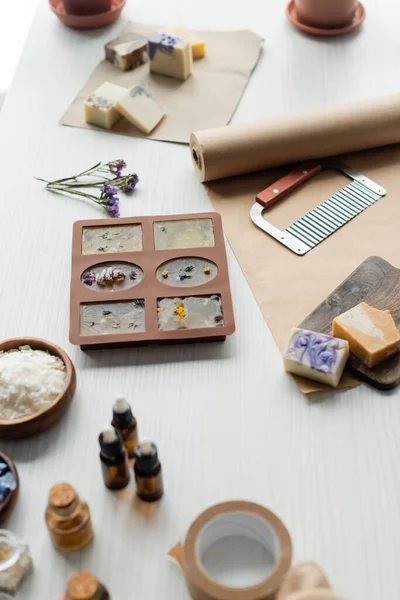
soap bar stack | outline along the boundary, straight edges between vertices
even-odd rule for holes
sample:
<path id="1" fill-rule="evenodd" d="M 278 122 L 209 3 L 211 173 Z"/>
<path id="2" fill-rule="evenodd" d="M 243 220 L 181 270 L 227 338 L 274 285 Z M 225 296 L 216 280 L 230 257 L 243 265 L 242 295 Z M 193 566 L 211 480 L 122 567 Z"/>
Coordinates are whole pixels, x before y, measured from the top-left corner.
<path id="1" fill-rule="evenodd" d="M 136 85 L 129 89 L 106 82 L 91 95 L 84 105 L 85 117 L 86 122 L 87 122 L 106 129 L 111 129 L 116 123 L 123 116 L 142 131 L 147 134 L 151 132 L 161 120 L 165 114 L 164 110 L 146 90 L 141 85 Z"/>
<path id="2" fill-rule="evenodd" d="M 335 318 L 332 323 L 333 336 L 329 336 L 303 329 L 292 329 L 287 349 L 284 355 L 284 366 L 287 371 L 334 387 L 338 385 L 350 352 L 360 359 L 368 368 L 372 369 L 400 351 L 400 333 L 393 318 L 388 310 L 380 310 L 362 302 Z"/>
<path id="3" fill-rule="evenodd" d="M 106 60 L 122 71 L 132 71 L 149 61 L 150 73 L 178 79 L 185 81 L 191 76 L 193 68 L 193 59 L 203 58 L 206 53 L 205 43 L 194 34 L 182 27 L 171 27 L 152 34 L 148 40 L 140 34 L 132 32 L 123 35 L 107 43 L 105 47 Z M 93 92 L 84 104 L 84 114 L 86 122 L 105 129 L 112 129 L 122 116 L 144 133 L 149 135 L 165 116 L 165 111 L 145 87 L 137 83 L 131 87 L 127 88 L 109 82 L 105 82 Z"/>

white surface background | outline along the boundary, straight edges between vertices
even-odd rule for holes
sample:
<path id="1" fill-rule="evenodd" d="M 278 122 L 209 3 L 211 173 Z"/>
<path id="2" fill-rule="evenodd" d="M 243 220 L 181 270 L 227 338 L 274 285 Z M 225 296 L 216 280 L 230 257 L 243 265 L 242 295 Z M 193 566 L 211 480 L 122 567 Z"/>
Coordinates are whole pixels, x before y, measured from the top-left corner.
<path id="1" fill-rule="evenodd" d="M 0 115 L 1 239 L 0 295 L 2 337 L 36 335 L 59 343 L 71 356 L 78 370 L 78 390 L 71 410 L 53 430 L 34 439 L 0 444 L 16 461 L 21 477 L 21 497 L 7 526 L 30 543 L 36 570 L 19 595 L 26 600 L 53 600 L 76 569 L 92 569 L 110 589 L 113 600 L 185 600 L 189 597 L 179 572 L 166 560 L 166 551 L 183 535 L 192 519 L 209 504 L 238 497 L 260 502 L 279 514 L 293 537 L 295 560 L 314 559 L 324 567 L 335 588 L 353 600 L 399 599 L 398 558 L 400 554 L 400 488 L 398 468 L 400 414 L 399 391 L 383 394 L 363 386 L 349 392 L 325 395 L 320 403 L 309 403 L 283 372 L 280 355 L 234 257 L 229 250 L 231 280 L 238 332 L 224 343 L 84 353 L 68 343 L 71 233 L 74 220 L 102 216 L 95 205 L 51 195 L 33 177 L 57 178 L 89 166 L 102 159 L 125 158 L 142 181 L 133 197 L 122 199 L 122 216 L 209 210 L 210 205 L 191 167 L 188 147 L 58 126 L 58 119 L 101 57 L 103 43 L 115 36 L 126 19 L 217 29 L 251 28 L 266 37 L 265 51 L 234 118 L 236 122 L 397 91 L 400 54 L 397 0 L 366 0 L 368 18 L 360 33 L 339 39 L 311 39 L 294 30 L 284 19 L 285 0 L 248 0 L 244 3 L 225 0 L 130 1 L 121 21 L 110 29 L 85 33 L 65 29 L 50 11 L 45 0 L 41 2 L 13 84 Z M 134 501 L 134 485 L 115 495 L 104 488 L 99 469 L 97 435 L 108 419 L 115 394 L 125 394 L 132 403 L 142 433 L 153 437 L 158 445 L 165 472 L 165 498 L 156 505 L 147 506 Z M 96 534 L 94 546 L 67 559 L 52 550 L 43 519 L 49 486 L 62 479 L 71 482 L 91 506 Z"/>

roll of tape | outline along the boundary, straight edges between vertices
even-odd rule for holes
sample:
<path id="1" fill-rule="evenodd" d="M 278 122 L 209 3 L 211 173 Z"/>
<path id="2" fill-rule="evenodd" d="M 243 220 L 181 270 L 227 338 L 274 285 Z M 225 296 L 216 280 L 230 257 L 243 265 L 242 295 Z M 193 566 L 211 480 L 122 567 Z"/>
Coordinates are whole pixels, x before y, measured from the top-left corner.
<path id="1" fill-rule="evenodd" d="M 291 564 L 292 552 L 292 545 L 289 533 L 283 523 L 274 513 L 260 505 L 245 501 L 230 501 L 213 506 L 200 514 L 190 527 L 183 544 L 177 544 L 169 553 L 182 567 L 189 592 L 194 600 L 273 600 Z M 273 558 L 273 566 L 271 572 L 256 584 L 249 587 L 228 587 L 211 578 L 207 573 L 203 562 L 203 558 L 207 551 L 218 541 L 233 536 L 238 536 L 255 540 L 267 549 Z"/>

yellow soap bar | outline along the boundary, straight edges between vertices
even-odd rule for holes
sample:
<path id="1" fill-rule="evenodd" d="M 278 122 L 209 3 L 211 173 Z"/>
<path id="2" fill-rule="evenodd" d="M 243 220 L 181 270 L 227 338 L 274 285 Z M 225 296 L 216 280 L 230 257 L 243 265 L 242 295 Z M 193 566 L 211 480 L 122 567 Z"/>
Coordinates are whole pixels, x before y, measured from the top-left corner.
<path id="1" fill-rule="evenodd" d="M 334 319 L 332 324 L 333 332 L 333 336 L 349 341 L 350 351 L 356 356 L 367 366 L 371 368 L 377 365 L 392 355 L 400 351 L 400 333 L 389 311 L 385 311 L 379 310 L 365 303 L 361 303 Z"/>
<path id="2" fill-rule="evenodd" d="M 185 28 L 180 26 L 172 26 L 170 27 L 165 27 L 158 31 L 161 33 L 165 33 L 169 35 L 184 39 L 190 43 L 192 52 L 193 59 L 203 58 L 206 54 L 206 45 L 204 41 L 197 37 L 198 36 Z"/>

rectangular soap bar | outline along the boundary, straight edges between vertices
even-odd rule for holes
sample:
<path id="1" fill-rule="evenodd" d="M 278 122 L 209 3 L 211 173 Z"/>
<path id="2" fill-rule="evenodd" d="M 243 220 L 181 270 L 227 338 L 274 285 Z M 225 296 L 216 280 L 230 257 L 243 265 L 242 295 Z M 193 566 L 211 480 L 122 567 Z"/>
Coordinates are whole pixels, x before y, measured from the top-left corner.
<path id="1" fill-rule="evenodd" d="M 170 27 L 165 27 L 159 32 L 165 34 L 183 39 L 188 41 L 191 47 L 193 59 L 198 59 L 204 57 L 206 54 L 206 43 L 202 40 L 195 34 L 183 27 L 179 26 L 172 26 Z"/>
<path id="2" fill-rule="evenodd" d="M 365 303 L 361 303 L 347 311 L 334 319 L 332 325 L 334 335 L 349 342 L 350 350 L 355 355 L 367 366 L 371 368 L 377 365 L 395 353 L 400 352 L 400 333 L 389 311 L 385 311 L 379 310 Z"/>
<path id="3" fill-rule="evenodd" d="M 148 45 L 148 51 L 151 72 L 165 75 L 179 79 L 185 80 L 192 74 L 193 61 L 190 43 L 186 40 L 163 33 L 155 33 L 149 38 Z"/>
<path id="4" fill-rule="evenodd" d="M 124 96 L 127 92 L 126 88 L 105 81 L 98 89 L 93 92 L 84 105 L 84 111 L 85 121 L 106 129 L 111 129 L 121 117 L 121 114 L 116 110 L 115 106 L 118 100 Z"/>
<path id="5" fill-rule="evenodd" d="M 287 348 L 283 356 L 285 370 L 294 374 L 298 375 L 335 387 L 338 385 L 347 361 L 349 354 L 349 345 L 347 341 L 330 336 L 303 329 L 293 328 L 291 332 Z"/>
<path id="6" fill-rule="evenodd" d="M 139 33 L 131 32 L 110 41 L 105 46 L 105 54 L 107 60 L 123 71 L 129 71 L 143 64 L 148 61 L 147 52 L 147 39 Z"/>
<path id="7" fill-rule="evenodd" d="M 116 105 L 117 109 L 125 118 L 142 131 L 147 134 L 151 132 L 161 120 L 164 117 L 165 113 L 161 106 L 155 100 L 141 85 L 136 85 L 124 92 L 126 92 L 119 100 Z"/>

